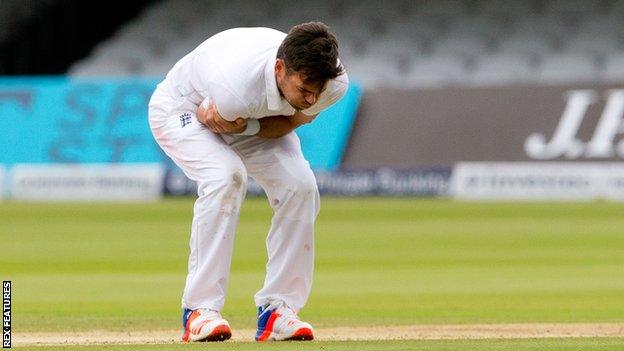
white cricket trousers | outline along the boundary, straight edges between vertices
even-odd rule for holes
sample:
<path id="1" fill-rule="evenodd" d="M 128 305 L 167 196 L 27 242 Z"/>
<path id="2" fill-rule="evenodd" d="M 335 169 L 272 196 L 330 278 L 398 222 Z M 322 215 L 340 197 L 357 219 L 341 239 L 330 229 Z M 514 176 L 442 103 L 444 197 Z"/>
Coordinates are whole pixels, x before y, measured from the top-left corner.
<path id="1" fill-rule="evenodd" d="M 198 183 L 198 197 L 195 203 L 190 240 L 190 252 L 187 277 L 182 299 L 182 307 L 191 309 L 206 308 L 220 311 L 224 305 L 239 209 L 246 193 L 246 184 L 248 175 L 258 182 L 266 193 L 274 212 L 266 243 L 268 255 L 264 285 L 255 295 L 256 306 L 262 306 L 276 299 L 280 299 L 297 311 L 305 305 L 311 289 L 314 265 L 314 223 L 319 210 L 319 195 L 314 175 L 302 154 L 299 138 L 294 132 L 278 139 L 264 139 L 253 136 L 219 136 L 199 123 L 195 116 L 197 106 L 185 100 L 170 97 L 160 86 L 149 101 L 149 123 L 153 134 L 160 147 L 183 171 L 187 177 Z"/>

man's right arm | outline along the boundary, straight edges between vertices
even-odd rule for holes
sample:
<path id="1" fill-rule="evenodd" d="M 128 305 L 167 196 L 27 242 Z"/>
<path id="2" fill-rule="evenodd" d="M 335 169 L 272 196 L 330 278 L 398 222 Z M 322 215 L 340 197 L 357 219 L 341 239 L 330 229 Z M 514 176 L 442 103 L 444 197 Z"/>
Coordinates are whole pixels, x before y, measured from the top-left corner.
<path id="1" fill-rule="evenodd" d="M 213 104 L 209 104 L 207 107 L 200 103 L 196 114 L 198 121 L 204 125 L 213 132 L 219 134 L 236 134 L 244 132 L 247 125 L 246 119 L 239 117 L 232 121 L 227 120 L 218 112 L 217 107 Z"/>

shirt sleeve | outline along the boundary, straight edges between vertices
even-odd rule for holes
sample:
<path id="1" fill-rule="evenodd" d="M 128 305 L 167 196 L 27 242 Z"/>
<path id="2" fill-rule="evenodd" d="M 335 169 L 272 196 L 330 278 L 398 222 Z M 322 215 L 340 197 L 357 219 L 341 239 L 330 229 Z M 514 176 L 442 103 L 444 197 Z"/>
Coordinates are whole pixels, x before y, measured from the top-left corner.
<path id="1" fill-rule="evenodd" d="M 229 121 L 234 121 L 238 118 L 241 117 L 246 119 L 250 117 L 249 106 L 235 93 L 233 88 L 229 86 L 228 82 L 217 65 L 204 55 L 200 53 L 193 58 L 191 66 L 191 80 L 195 88 L 204 98 L 204 104 L 208 101 L 214 103 L 220 115 L 225 119 Z"/>
<path id="2" fill-rule="evenodd" d="M 218 112 L 223 118 L 229 121 L 234 121 L 238 118 L 248 119 L 250 116 L 247 105 L 243 103 L 241 99 L 236 96 L 230 89 L 223 85 L 215 82 L 209 83 L 208 95 L 211 100 L 216 106 Z"/>
<path id="3" fill-rule="evenodd" d="M 320 94 L 319 101 L 307 109 L 301 111 L 303 113 L 309 116 L 315 115 L 328 108 L 342 98 L 345 94 L 347 90 L 349 83 L 348 77 L 346 72 L 332 80 L 328 81 L 326 89 Z"/>

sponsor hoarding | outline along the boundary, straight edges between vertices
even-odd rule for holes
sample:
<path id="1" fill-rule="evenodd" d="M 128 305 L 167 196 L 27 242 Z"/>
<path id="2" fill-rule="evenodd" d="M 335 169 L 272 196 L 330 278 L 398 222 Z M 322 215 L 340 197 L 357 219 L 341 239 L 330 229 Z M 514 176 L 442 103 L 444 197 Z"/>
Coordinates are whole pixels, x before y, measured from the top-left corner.
<path id="1" fill-rule="evenodd" d="M 65 164 L 46 164 L 44 165 L 16 165 L 11 169 L 10 188 L 12 198 L 17 200 L 40 201 L 120 201 L 153 200 L 160 198 L 162 193 L 164 174 L 164 167 L 159 164 L 95 164 L 87 165 Z"/>
<path id="2" fill-rule="evenodd" d="M 319 171 L 315 172 L 318 187 L 321 194 L 326 195 L 364 196 L 377 195 L 404 196 L 447 196 L 452 168 L 422 169 L 393 169 L 389 168 L 371 169 L 358 169 L 327 172 Z M 196 194 L 198 186 L 181 172 L 176 170 L 169 170 L 165 178 L 165 194 L 173 195 Z M 265 195 L 263 189 L 250 177 L 247 186 L 247 194 L 253 196 Z"/>
<path id="3" fill-rule="evenodd" d="M 502 163 L 469 163 L 459 163 L 455 168 L 450 183 L 450 192 L 453 197 L 461 199 L 484 200 L 583 200 L 604 199 L 620 201 L 624 201 L 624 163 L 573 163 L 551 162 L 544 163 L 534 162 Z"/>
<path id="4" fill-rule="evenodd" d="M 624 162 L 624 84 L 569 84 L 546 86 L 515 86 L 405 90 L 386 89 L 367 92 L 358 116 L 358 121 L 344 159 L 343 167 L 355 168 L 384 166 L 393 167 L 422 167 L 451 166 L 459 162 Z"/>
<path id="5" fill-rule="evenodd" d="M 448 192 L 448 187 L 452 169 L 443 167 L 430 169 L 394 169 L 390 168 L 345 170 L 333 172 L 316 172 L 316 178 L 321 194 L 332 195 L 378 195 L 401 196 L 446 196 Z"/>
<path id="6" fill-rule="evenodd" d="M 29 78 L 19 77 L 15 78 L 0 78 L 0 130 L 4 131 L 0 142 L 0 163 L 9 166 L 20 163 L 167 163 L 168 159 L 156 144 L 149 128 L 147 116 L 148 102 L 158 81 L 154 79 L 131 78 L 121 79 L 70 79 L 66 77 Z M 296 131 L 302 142 L 302 151 L 314 169 L 333 170 L 339 165 L 354 121 L 362 90 L 356 84 L 351 84 L 345 96 L 334 105 L 319 114 L 313 123 L 301 127 Z"/>

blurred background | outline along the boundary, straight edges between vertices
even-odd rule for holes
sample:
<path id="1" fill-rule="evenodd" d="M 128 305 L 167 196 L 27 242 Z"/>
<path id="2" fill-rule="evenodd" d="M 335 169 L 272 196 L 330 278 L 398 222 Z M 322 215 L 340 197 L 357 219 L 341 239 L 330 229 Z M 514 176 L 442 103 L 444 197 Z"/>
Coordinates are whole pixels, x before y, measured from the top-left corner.
<path id="1" fill-rule="evenodd" d="M 299 130 L 305 153 L 316 172 L 323 194 L 376 194 L 446 196 L 465 198 L 623 198 L 624 170 L 618 163 L 624 155 L 621 139 L 624 102 L 624 1 L 612 0 L 436 0 L 393 0 L 380 3 L 372 0 L 305 1 L 137 0 L 118 2 L 63 0 L 3 0 L 0 5 L 0 123 L 3 133 L 0 156 L 2 195 L 19 199 L 70 197 L 93 199 L 98 198 L 153 198 L 165 194 L 191 194 L 194 188 L 155 146 L 146 124 L 146 107 L 153 89 L 175 62 L 213 34 L 237 26 L 266 26 L 286 31 L 294 24 L 314 20 L 326 22 L 338 35 L 342 59 L 352 81 L 348 96 L 314 123 Z M 104 176 L 102 169 L 113 163 L 118 167 Z M 249 193 L 258 195 L 262 191 L 253 183 Z"/>
<path id="2" fill-rule="evenodd" d="M 232 27 L 265 26 L 285 31 L 302 21 L 321 20 L 334 29 L 351 83 L 346 96 L 311 123 L 298 129 L 304 153 L 315 172 L 324 203 L 317 223 L 315 287 L 304 315 L 317 327 L 416 324 L 563 322 L 567 323 L 622 322 L 624 311 L 624 246 L 622 204 L 596 200 L 624 201 L 624 0 L 318 0 L 314 1 L 172 0 L 81 1 L 77 0 L 0 0 L 0 275 L 15 282 L 15 324 L 20 332 L 91 330 L 170 330 L 179 326 L 179 300 L 184 281 L 195 187 L 156 146 L 147 123 L 147 104 L 155 88 L 175 62 L 213 34 Z M 252 181 L 242 208 L 225 314 L 235 328 L 254 328 L 255 312 L 251 296 L 262 284 L 266 254 L 262 249 L 272 214 L 259 186 Z"/>

